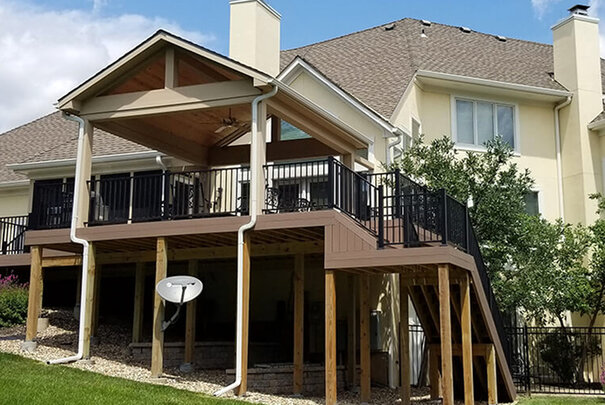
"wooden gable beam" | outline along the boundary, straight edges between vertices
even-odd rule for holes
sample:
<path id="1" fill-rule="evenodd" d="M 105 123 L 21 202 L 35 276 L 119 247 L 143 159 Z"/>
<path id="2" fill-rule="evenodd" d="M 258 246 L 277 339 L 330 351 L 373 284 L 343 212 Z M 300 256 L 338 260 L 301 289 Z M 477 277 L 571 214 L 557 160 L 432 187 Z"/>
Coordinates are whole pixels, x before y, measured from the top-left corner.
<path id="1" fill-rule="evenodd" d="M 260 90 L 254 87 L 249 79 L 187 86 L 95 97 L 84 102 L 81 107 L 80 115 L 91 121 L 98 121 L 119 118 L 131 118 L 191 110 L 214 108 L 251 102 L 255 97 L 261 94 Z"/>

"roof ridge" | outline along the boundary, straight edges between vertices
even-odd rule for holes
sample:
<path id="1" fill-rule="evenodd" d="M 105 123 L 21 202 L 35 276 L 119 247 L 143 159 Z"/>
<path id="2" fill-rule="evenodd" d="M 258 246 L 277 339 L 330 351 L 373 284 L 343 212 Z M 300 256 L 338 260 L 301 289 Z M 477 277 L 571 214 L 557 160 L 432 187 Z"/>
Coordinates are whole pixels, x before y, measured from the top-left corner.
<path id="1" fill-rule="evenodd" d="M 0 136 L 8 135 L 10 133 L 20 129 L 26 126 L 33 124 L 50 116 L 54 114 L 61 113 L 58 111 L 54 111 L 39 117 L 33 120 L 34 121 L 29 121 L 25 123 L 12 128 L 2 133 L 0 133 Z"/>

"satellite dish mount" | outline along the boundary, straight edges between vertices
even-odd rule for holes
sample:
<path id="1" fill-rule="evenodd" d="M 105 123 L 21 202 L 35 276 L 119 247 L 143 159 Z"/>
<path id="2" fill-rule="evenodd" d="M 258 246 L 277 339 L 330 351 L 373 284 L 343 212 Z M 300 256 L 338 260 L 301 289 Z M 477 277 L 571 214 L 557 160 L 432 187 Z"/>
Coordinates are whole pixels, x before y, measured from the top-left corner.
<path id="1" fill-rule="evenodd" d="M 177 304 L 177 310 L 169 320 L 162 322 L 162 331 L 165 331 L 168 327 L 176 322 L 180 314 L 183 304 L 197 298 L 202 291 L 203 285 L 201 281 L 194 277 L 188 276 L 173 276 L 161 280 L 156 286 L 156 290 L 162 299 Z"/>

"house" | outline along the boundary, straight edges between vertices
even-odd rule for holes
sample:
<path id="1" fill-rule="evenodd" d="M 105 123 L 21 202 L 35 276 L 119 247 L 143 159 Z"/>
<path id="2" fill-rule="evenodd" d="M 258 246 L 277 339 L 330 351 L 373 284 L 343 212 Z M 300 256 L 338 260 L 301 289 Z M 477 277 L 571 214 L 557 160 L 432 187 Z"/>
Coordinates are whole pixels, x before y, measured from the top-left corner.
<path id="1" fill-rule="evenodd" d="M 78 359 L 95 355 L 89 344 L 104 316 L 132 324 L 133 350 L 151 358 L 151 375 L 161 376 L 164 364 L 195 363 L 196 367 L 235 368 L 236 392 L 262 388 L 256 363 L 290 363 L 283 388 L 296 393 L 309 392 L 313 373 L 319 373 L 327 404 L 336 403 L 337 389 L 359 383 L 361 400 L 368 401 L 371 381 L 381 375 L 392 388 L 400 385 L 403 402 L 409 401 L 410 349 L 408 318 L 416 313 L 426 335 L 431 395 L 452 404 L 455 389 L 470 404 L 474 395 L 486 397 L 491 403 L 516 397 L 502 323 L 465 207 L 442 192 L 430 191 L 398 172 L 384 173 L 382 163 L 389 162 L 422 133 L 429 139 L 450 135 L 461 150 L 481 150 L 482 142 L 498 133 L 514 147 L 520 165 L 531 170 L 538 184 L 529 205 L 549 219 L 564 217 L 567 222 L 591 222 L 595 211 L 587 194 L 603 190 L 605 151 L 602 75 L 597 20 L 586 15 L 586 7 L 572 7 L 570 16 L 553 26 L 554 46 L 478 33 L 465 28 L 407 19 L 308 46 L 279 52 L 280 15 L 262 0 L 232 0 L 229 58 L 161 30 L 59 100 L 58 112 L 0 135 L 1 268 L 30 271 L 30 298 L 25 349 L 34 350 L 41 303 L 81 304 Z M 196 274 L 206 285 L 200 298 L 187 306 L 185 322 L 163 333 L 164 304 L 152 287 L 167 274 Z M 170 356 L 175 346 L 184 353 Z"/>

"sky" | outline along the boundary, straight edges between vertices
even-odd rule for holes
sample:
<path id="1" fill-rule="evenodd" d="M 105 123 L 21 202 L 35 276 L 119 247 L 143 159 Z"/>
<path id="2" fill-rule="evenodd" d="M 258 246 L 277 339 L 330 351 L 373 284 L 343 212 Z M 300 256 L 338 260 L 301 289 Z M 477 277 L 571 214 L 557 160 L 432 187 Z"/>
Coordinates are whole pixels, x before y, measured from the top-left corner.
<path id="1" fill-rule="evenodd" d="M 54 111 L 53 102 L 152 34 L 158 29 L 162 28 L 221 53 L 227 55 L 229 35 L 229 0 L 0 0 L 0 133 Z M 288 49 L 343 35 L 407 17 L 423 19 L 446 24 L 469 27 L 475 31 L 552 44 L 551 26 L 567 14 L 567 9 L 579 0 L 309 0 L 265 0 L 282 15 L 281 30 L 281 48 Z M 605 21 L 605 0 L 590 0 L 592 14 Z M 601 52 L 604 57 L 605 24 L 601 24 L 602 40 Z"/>

